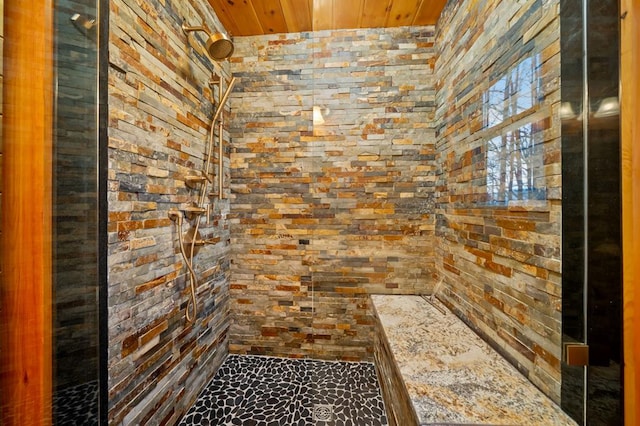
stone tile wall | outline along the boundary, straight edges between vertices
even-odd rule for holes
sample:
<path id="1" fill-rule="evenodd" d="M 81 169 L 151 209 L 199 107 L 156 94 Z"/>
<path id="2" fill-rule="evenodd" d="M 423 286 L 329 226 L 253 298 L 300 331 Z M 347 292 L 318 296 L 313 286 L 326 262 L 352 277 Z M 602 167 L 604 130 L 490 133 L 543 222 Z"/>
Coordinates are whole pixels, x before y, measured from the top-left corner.
<path id="1" fill-rule="evenodd" d="M 439 22 L 436 41 L 438 51 L 437 70 L 437 110 L 439 171 L 437 186 L 437 267 L 444 284 L 439 295 L 453 310 L 496 347 L 535 384 L 557 401 L 560 393 L 561 317 L 561 172 L 559 102 L 560 69 L 558 0 L 532 0 L 517 2 L 505 1 L 486 2 L 466 1 L 449 2 Z M 513 177 L 513 191 L 490 191 L 491 172 L 500 179 L 500 169 Z M 527 61 L 535 61 L 533 84 L 518 84 L 519 72 Z M 496 144 L 502 150 L 503 156 L 493 155 Z M 524 142 L 533 144 L 529 149 L 519 149 Z M 510 93 L 499 87 L 506 83 Z"/>
<path id="2" fill-rule="evenodd" d="M 401 426 L 411 424 L 416 425 L 420 423 L 415 409 L 408 392 L 407 385 L 403 378 L 379 317 L 376 311 L 375 319 L 376 325 L 374 344 L 374 357 L 377 373 L 379 378 L 381 391 L 384 401 L 390 426 Z"/>
<path id="3" fill-rule="evenodd" d="M 374 326 L 368 293 L 429 293 L 435 280 L 434 243 L 435 128 L 434 27 L 410 28 L 331 31 L 239 38 L 232 67 L 240 82 L 232 97 L 231 212 L 230 220 L 233 257 L 231 285 L 232 325 L 230 332 L 231 352 L 337 359 L 371 359 Z M 314 107 L 324 118 L 313 117 Z"/>
<path id="4" fill-rule="evenodd" d="M 204 56 L 202 32 L 185 37 L 180 28 L 184 16 L 190 24 L 206 23 L 209 27 L 222 28 L 206 2 L 198 0 L 175 0 L 157 1 L 111 0 L 110 5 L 109 77 L 109 220 L 108 224 L 109 400 L 109 425 L 175 424 L 214 373 L 227 353 L 229 256 L 228 202 L 206 198 L 213 208 L 208 221 L 202 220 L 200 234 L 214 243 L 201 248 L 193 261 L 198 277 L 198 316 L 194 323 L 187 323 L 184 310 L 189 296 L 187 270 L 179 251 L 177 229 L 167 215 L 169 209 L 182 207 L 196 199 L 196 192 L 185 187 L 184 176 L 202 168 L 214 97 L 208 84 L 211 62 Z M 229 78 L 229 68 L 226 62 L 222 70 L 216 64 L 216 71 Z M 195 222 L 185 220 L 185 233 Z"/>

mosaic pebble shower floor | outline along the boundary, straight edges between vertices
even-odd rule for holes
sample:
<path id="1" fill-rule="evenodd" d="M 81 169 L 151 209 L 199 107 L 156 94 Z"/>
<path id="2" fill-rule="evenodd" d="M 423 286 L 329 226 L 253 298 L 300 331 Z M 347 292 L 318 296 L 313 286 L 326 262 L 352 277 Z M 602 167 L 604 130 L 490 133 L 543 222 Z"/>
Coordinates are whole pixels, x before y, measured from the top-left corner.
<path id="1" fill-rule="evenodd" d="M 98 381 L 92 381 L 87 383 L 54 391 L 53 397 L 53 416 L 55 425 L 74 426 L 89 426 L 98 425 L 98 408 L 99 386 Z"/>
<path id="2" fill-rule="evenodd" d="M 333 362 L 305 359 L 293 359 L 240 355 L 230 355 L 220 368 L 216 375 L 199 396 L 196 402 L 182 420 L 179 426 L 212 425 L 276 426 L 285 425 L 343 426 L 352 425 L 382 426 L 388 424 L 383 400 L 381 395 L 374 364 L 366 363 Z"/>

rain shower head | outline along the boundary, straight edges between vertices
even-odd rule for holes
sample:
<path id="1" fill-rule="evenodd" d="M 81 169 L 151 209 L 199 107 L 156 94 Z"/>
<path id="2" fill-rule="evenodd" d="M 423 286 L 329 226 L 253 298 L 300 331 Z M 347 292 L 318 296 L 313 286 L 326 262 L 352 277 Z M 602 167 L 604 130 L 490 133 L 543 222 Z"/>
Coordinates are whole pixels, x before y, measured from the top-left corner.
<path id="1" fill-rule="evenodd" d="M 212 34 L 204 25 L 192 27 L 187 25 L 185 20 L 183 21 L 182 30 L 186 33 L 197 31 L 205 32 L 208 36 L 206 43 L 206 50 L 210 57 L 215 60 L 218 61 L 224 60 L 230 57 L 234 51 L 234 45 L 230 38 L 226 35 L 219 32 Z"/>

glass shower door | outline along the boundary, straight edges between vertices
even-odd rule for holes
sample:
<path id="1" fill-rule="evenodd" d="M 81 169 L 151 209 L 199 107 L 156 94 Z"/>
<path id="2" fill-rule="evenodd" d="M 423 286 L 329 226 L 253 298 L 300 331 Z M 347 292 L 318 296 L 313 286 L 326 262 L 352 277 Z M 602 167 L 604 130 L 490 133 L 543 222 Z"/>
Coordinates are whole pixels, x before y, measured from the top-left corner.
<path id="1" fill-rule="evenodd" d="M 55 3 L 54 17 L 56 90 L 54 94 L 53 197 L 53 361 L 54 370 L 53 413 L 54 424 L 98 424 L 99 376 L 99 266 L 98 109 L 98 0 L 62 0 Z"/>
<path id="2" fill-rule="evenodd" d="M 618 1 L 591 2 L 579 0 L 566 0 L 561 3 L 562 81 L 562 104 L 560 113 L 562 118 L 563 196 L 563 263 L 562 310 L 564 355 L 562 369 L 562 406 L 579 424 L 596 425 L 622 425 L 622 330 L 621 299 L 620 158 L 618 89 Z"/>

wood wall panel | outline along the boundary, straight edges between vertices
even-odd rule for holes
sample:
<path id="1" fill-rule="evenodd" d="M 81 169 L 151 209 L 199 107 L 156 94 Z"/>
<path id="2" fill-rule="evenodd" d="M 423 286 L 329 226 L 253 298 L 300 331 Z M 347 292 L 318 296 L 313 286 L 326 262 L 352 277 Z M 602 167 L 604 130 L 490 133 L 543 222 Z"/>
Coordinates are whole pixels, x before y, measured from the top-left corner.
<path id="1" fill-rule="evenodd" d="M 418 26 L 435 25 L 447 0 L 252 0 L 234 1 L 208 0 L 228 32 L 236 36 L 246 36 L 279 33 L 292 33 L 313 30 L 371 28 L 392 27 L 414 25 Z"/>
<path id="2" fill-rule="evenodd" d="M 332 28 L 333 10 L 333 0 L 313 0 L 313 13 L 312 17 L 313 25 L 313 30 L 316 31 L 330 29 Z"/>
<path id="3" fill-rule="evenodd" d="M 373 28 L 386 26 L 387 18 L 391 9 L 389 4 L 389 0 L 365 0 L 364 5 L 364 9 L 362 12 L 362 26 L 366 28 L 369 27 Z"/>
<path id="4" fill-rule="evenodd" d="M 210 5 L 212 6 L 216 14 L 221 21 L 225 28 L 231 35 L 238 36 L 256 34 L 266 34 L 263 29 L 261 24 L 251 3 L 243 1 L 231 2 L 215 0 L 208 0 Z"/>
<path id="5" fill-rule="evenodd" d="M 414 25 L 419 25 L 416 23 L 427 22 L 437 22 L 440 14 L 447 2 L 447 0 L 422 0 L 422 1 L 415 15 L 414 21 Z"/>
<path id="6" fill-rule="evenodd" d="M 51 362 L 51 209 L 53 62 L 53 0 L 5 0 L 4 93 L 3 151 L 4 161 L 4 183 L 2 225 L 2 281 L 0 297 L 0 337 L 1 341 L 0 360 L 0 389 L 3 405 L 1 425 L 51 425 L 52 366 Z"/>
<path id="7" fill-rule="evenodd" d="M 391 4 L 391 8 L 388 15 L 386 25 L 387 27 L 404 26 L 410 25 L 413 23 L 415 15 L 422 1 L 423 0 L 394 0 Z"/>
<path id="8" fill-rule="evenodd" d="M 280 0 L 262 0 L 264 1 L 254 3 L 254 7 L 255 13 L 261 24 L 262 29 L 265 34 L 276 33 L 283 33 L 287 31 L 287 25 L 283 13 L 283 9 Z M 301 4 L 305 4 L 304 0 Z"/>
<path id="9" fill-rule="evenodd" d="M 365 0 L 362 19 L 362 27 L 367 28 L 384 27 L 387 21 L 390 9 L 390 0 Z"/>
<path id="10" fill-rule="evenodd" d="M 4 40 L 4 32 L 3 17 L 4 5 L 3 0 L 0 0 L 0 52 L 4 51 L 3 50 Z M 2 210 L 2 163 L 3 159 L 2 154 L 2 133 L 0 129 L 0 213 Z M 0 92 L 2 91 L 3 77 L 3 69 L 2 60 L 0 57 Z M 0 100 L 0 125 L 2 121 L 2 104 Z M 0 225 L 0 239 L 2 230 L 1 227 L 1 222 Z M 0 263 L 0 274 L 2 273 L 1 262 Z"/>
<path id="11" fill-rule="evenodd" d="M 360 28 L 364 0 L 333 0 L 333 16 L 332 29 L 351 29 Z"/>
<path id="12" fill-rule="evenodd" d="M 281 4 L 285 21 L 289 32 L 298 32 L 311 31 L 312 28 L 311 13 L 313 6 L 312 0 L 305 1 L 295 0 L 281 0 Z"/>
<path id="13" fill-rule="evenodd" d="M 640 356 L 640 266 L 637 262 L 640 258 L 640 120 L 640 85 L 638 79 L 640 72 L 640 0 L 622 0 L 621 9 L 623 17 L 621 27 L 621 71 L 622 151 L 623 231 L 624 316 L 625 402 L 625 425 L 632 426 L 640 424 L 640 368 L 638 364 Z"/>

